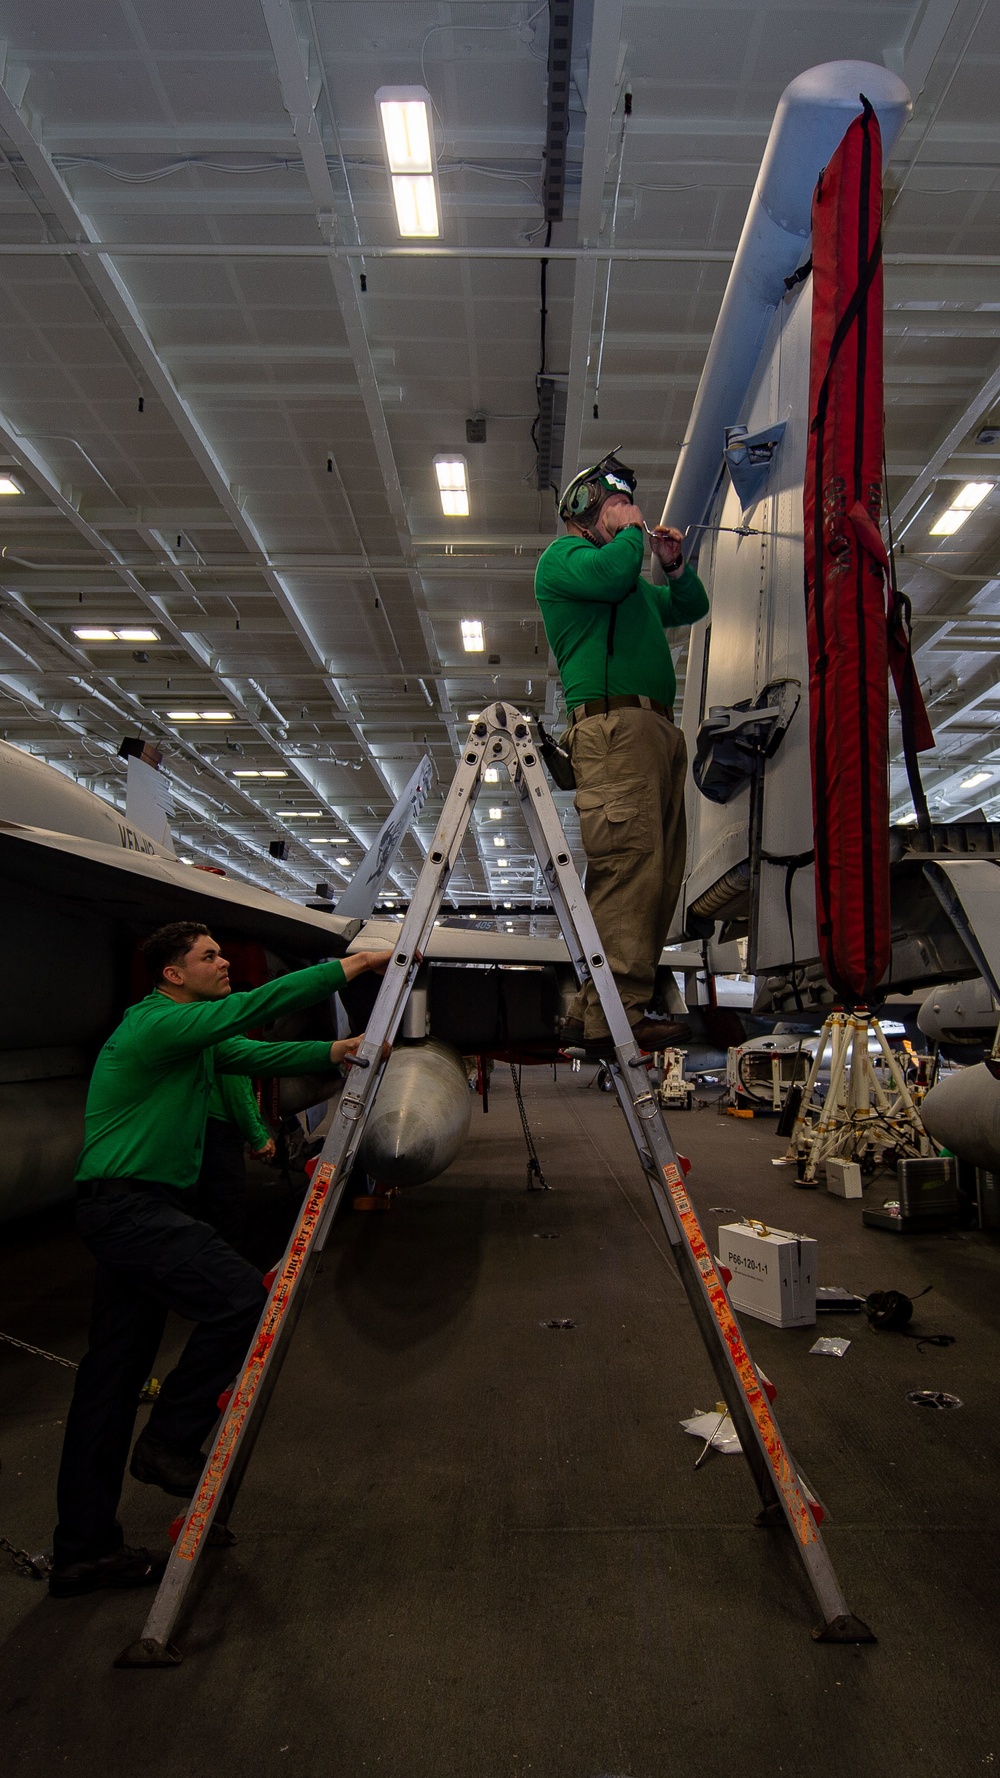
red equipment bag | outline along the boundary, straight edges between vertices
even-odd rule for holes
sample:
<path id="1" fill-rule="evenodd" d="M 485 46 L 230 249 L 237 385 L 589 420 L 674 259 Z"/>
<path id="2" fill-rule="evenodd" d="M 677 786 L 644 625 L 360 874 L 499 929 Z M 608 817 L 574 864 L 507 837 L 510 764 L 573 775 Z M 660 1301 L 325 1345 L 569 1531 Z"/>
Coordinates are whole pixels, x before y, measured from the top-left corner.
<path id="1" fill-rule="evenodd" d="M 883 461 L 883 312 L 881 246 L 882 141 L 875 111 L 862 94 L 862 114 L 853 121 L 815 188 L 812 216 L 813 305 L 809 403 L 810 421 L 804 488 L 805 589 L 810 677 L 810 723 L 818 935 L 824 974 L 847 1005 L 871 1004 L 890 963 L 888 772 L 888 670 L 891 663 L 902 713 L 908 765 L 915 750 L 934 745 L 909 649 L 909 604 L 896 590 L 880 532 Z"/>

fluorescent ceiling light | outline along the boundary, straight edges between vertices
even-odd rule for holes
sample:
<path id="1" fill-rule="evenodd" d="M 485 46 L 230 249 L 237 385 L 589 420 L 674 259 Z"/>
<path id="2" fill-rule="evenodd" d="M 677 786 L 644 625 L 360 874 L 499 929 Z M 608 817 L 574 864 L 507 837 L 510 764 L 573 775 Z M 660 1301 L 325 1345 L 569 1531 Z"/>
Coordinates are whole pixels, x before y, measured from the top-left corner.
<path id="1" fill-rule="evenodd" d="M 341 866 L 346 867 L 350 865 L 350 860 L 346 857 L 340 857 L 336 859 L 336 863 Z"/>
<path id="2" fill-rule="evenodd" d="M 461 455 L 439 455 L 433 459 L 444 516 L 469 516 L 470 509 L 466 459 Z"/>
<path id="3" fill-rule="evenodd" d="M 994 484 L 990 482 L 970 482 L 964 486 L 952 504 L 955 509 L 970 511 L 975 509 L 991 490 Z"/>
<path id="4" fill-rule="evenodd" d="M 899 817 L 897 825 L 911 825 L 915 824 L 917 820 L 917 816 L 915 811 L 911 811 Z"/>
<path id="5" fill-rule="evenodd" d="M 506 900 L 503 904 L 504 908 L 511 909 L 513 904 Z"/>
<path id="6" fill-rule="evenodd" d="M 239 769 L 234 771 L 233 776 L 238 779 L 248 779 L 261 777 L 261 773 L 255 769 Z"/>
<path id="7" fill-rule="evenodd" d="M 391 181 L 398 231 L 402 238 L 440 238 L 440 228 L 435 180 L 432 176 L 405 176 L 393 175 Z"/>
<path id="8" fill-rule="evenodd" d="M 198 721 L 215 722 L 231 722 L 233 717 L 231 712 L 224 710 L 204 710 L 178 709 L 166 711 L 168 720 L 176 722 L 194 722 Z"/>
<path id="9" fill-rule="evenodd" d="M 972 788 L 988 781 L 993 775 L 989 770 L 980 770 L 973 773 L 965 779 L 960 781 L 960 788 Z"/>
<path id="10" fill-rule="evenodd" d="M 376 99 L 398 230 L 403 238 L 436 238 L 440 236 L 440 206 L 437 185 L 430 96 L 424 87 L 386 87 L 379 88 Z"/>
<path id="11" fill-rule="evenodd" d="M 499 768 L 492 766 L 488 766 L 484 773 L 484 782 L 489 783 L 499 783 Z"/>
<path id="12" fill-rule="evenodd" d="M 305 810 L 293 810 L 284 812 L 286 819 L 312 819 L 321 818 L 326 812 L 321 809 L 309 809 Z"/>
<path id="13" fill-rule="evenodd" d="M 494 838 L 494 846 L 497 848 L 504 848 L 506 844 L 505 839 L 500 836 Z"/>
<path id="14" fill-rule="evenodd" d="M 461 620 L 461 630 L 463 645 L 466 652 L 482 652 L 484 648 L 484 634 L 482 620 Z"/>
<path id="15" fill-rule="evenodd" d="M 502 817 L 503 811 L 501 807 L 490 807 L 488 811 L 489 819 L 494 820 L 500 820 Z"/>
<path id="16" fill-rule="evenodd" d="M 156 642 L 160 640 L 158 632 L 149 628 L 128 628 L 118 629 L 101 626 L 79 626 L 73 628 L 73 633 L 79 640 L 94 641 Z"/>
<path id="17" fill-rule="evenodd" d="M 395 174 L 424 174 L 433 172 L 433 163 L 428 105 L 426 99 L 415 97 L 409 98 L 379 98 L 379 109 L 389 171 Z"/>
<path id="18" fill-rule="evenodd" d="M 282 779 L 287 778 L 288 774 L 287 770 L 283 769 L 263 769 L 260 773 L 261 778 L 276 779 Z"/>
<path id="19" fill-rule="evenodd" d="M 951 536 L 960 528 L 971 513 L 977 508 L 994 486 L 993 482 L 970 482 L 963 487 L 950 506 L 930 529 L 930 535 Z"/>
<path id="20" fill-rule="evenodd" d="M 9 474 L 3 473 L 0 477 L 0 495 L 20 495 L 24 492 L 23 488 L 17 480 Z"/>

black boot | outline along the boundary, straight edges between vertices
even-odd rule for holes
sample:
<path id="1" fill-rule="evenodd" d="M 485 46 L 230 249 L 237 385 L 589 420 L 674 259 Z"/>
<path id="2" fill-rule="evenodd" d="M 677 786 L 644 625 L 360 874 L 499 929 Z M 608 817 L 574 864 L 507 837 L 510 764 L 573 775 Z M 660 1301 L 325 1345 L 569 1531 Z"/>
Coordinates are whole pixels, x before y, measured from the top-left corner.
<path id="1" fill-rule="evenodd" d="M 170 1495 L 189 1500 L 196 1491 L 207 1460 L 202 1452 L 181 1451 L 166 1445 L 152 1437 L 147 1430 L 140 1435 L 134 1447 L 130 1464 L 130 1472 L 138 1481 L 158 1486 Z"/>
<path id="2" fill-rule="evenodd" d="M 73 1597 L 99 1590 L 132 1588 L 158 1584 L 164 1572 L 168 1558 L 164 1555 L 154 1555 L 144 1548 L 133 1548 L 126 1545 L 113 1554 L 102 1558 L 53 1567 L 50 1573 L 48 1587 L 50 1595 L 57 1598 Z"/>

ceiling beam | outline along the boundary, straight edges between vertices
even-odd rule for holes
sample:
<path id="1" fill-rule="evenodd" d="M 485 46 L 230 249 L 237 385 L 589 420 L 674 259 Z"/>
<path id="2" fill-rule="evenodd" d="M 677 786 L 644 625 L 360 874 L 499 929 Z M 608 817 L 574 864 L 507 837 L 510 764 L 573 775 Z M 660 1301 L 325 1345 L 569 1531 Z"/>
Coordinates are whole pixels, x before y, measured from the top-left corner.
<path id="1" fill-rule="evenodd" d="M 600 260 L 607 264 L 609 278 L 612 257 L 618 258 L 613 243 L 600 247 L 604 193 L 613 136 L 621 51 L 623 0 L 594 0 L 588 63 L 587 105 L 576 247 L 545 250 L 551 258 L 576 258 L 570 342 L 566 416 L 563 447 L 562 478 L 564 485 L 576 472 L 580 457 L 591 350 L 592 325 Z M 731 263 L 732 254 L 725 254 L 725 263 Z"/>
<path id="2" fill-rule="evenodd" d="M 311 195 L 324 254 L 343 321 L 382 478 L 386 500 L 398 538 L 402 560 L 427 651 L 418 671 L 431 673 L 435 647 L 421 579 L 416 564 L 405 501 L 392 447 L 376 367 L 368 338 L 353 269 L 335 249 L 342 229 L 337 195 L 330 172 L 310 83 L 309 60 L 320 56 L 315 45 L 302 45 L 289 0 L 260 0 L 273 51 L 282 100 L 288 115 Z M 330 129 L 336 133 L 336 123 L 323 71 L 319 78 L 326 97 Z"/>
<path id="3" fill-rule="evenodd" d="M 83 240 L 0 243 L 0 258 L 79 257 L 89 261 L 132 259 L 251 259 L 357 261 L 391 259 L 455 259 L 492 261 L 549 259 L 599 264 L 611 262 L 702 264 L 733 264 L 736 248 L 715 249 L 697 245 L 672 248 L 650 248 L 631 245 L 523 246 L 453 246 L 442 243 L 415 246 L 288 243 L 209 242 L 109 242 L 95 237 Z M 883 265 L 890 267 L 1000 268 L 1000 254 L 928 252 L 883 253 Z"/>
<path id="4" fill-rule="evenodd" d="M 898 538 L 901 527 L 961 444 L 975 423 L 990 409 L 1000 392 L 1000 364 L 998 364 L 968 402 L 903 496 L 894 505 L 892 515 L 894 531 Z"/>

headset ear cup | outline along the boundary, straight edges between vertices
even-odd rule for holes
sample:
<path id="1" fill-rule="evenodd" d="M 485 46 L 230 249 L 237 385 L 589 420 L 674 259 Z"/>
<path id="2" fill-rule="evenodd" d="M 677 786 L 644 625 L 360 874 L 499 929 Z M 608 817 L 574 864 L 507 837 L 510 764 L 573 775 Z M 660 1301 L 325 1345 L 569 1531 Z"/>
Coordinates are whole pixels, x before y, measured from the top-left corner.
<path id="1" fill-rule="evenodd" d="M 569 503 L 571 512 L 574 519 L 584 518 L 591 510 L 599 498 L 599 486 L 592 481 L 586 481 L 574 490 Z"/>

